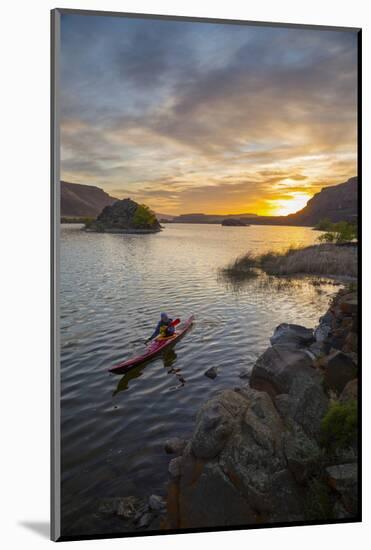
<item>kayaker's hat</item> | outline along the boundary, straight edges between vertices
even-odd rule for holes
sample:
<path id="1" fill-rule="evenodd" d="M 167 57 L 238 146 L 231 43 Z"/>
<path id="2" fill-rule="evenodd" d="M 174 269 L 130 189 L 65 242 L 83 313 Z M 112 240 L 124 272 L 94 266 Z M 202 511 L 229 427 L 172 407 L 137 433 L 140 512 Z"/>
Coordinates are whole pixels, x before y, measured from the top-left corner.
<path id="1" fill-rule="evenodd" d="M 161 315 L 161 320 L 165 322 L 168 320 L 168 315 L 164 312 L 162 312 Z"/>

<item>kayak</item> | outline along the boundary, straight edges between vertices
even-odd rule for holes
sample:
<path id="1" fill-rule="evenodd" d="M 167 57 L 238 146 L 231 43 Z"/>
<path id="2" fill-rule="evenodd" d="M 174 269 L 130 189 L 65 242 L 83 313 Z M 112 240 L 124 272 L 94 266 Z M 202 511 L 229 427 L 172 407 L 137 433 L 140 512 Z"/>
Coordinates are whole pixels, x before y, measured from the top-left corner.
<path id="1" fill-rule="evenodd" d="M 168 347 L 175 344 L 188 330 L 192 326 L 194 319 L 193 315 L 182 325 L 172 336 L 166 337 L 159 337 L 150 343 L 145 353 L 133 358 L 120 363 L 108 369 L 110 373 L 118 374 L 122 374 L 142 363 L 147 361 L 155 357 Z"/>

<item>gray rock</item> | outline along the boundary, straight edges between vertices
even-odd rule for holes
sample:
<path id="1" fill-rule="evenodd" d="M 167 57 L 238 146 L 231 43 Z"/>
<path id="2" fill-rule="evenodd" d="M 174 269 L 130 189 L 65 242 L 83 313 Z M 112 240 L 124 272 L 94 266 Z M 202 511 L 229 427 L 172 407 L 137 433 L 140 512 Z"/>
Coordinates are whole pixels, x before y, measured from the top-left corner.
<path id="1" fill-rule="evenodd" d="M 247 384 L 237 391 L 226 390 L 219 393 L 202 407 L 197 415 L 195 431 L 180 460 L 181 464 L 177 471 L 177 513 L 179 517 L 175 524 L 184 527 L 203 527 L 219 525 L 246 525 L 257 522 L 296 521 L 304 519 L 302 490 L 295 479 L 305 480 L 311 470 L 312 463 L 317 455 L 317 445 L 305 434 L 299 425 L 294 430 L 285 424 L 271 398 L 267 393 L 255 390 Z M 291 396 L 287 395 L 287 410 L 296 405 Z M 277 396 L 276 401 L 284 402 L 283 395 Z M 310 457 L 304 455 L 310 451 Z M 291 429 L 291 440 L 288 434 Z"/>
<path id="2" fill-rule="evenodd" d="M 335 349 L 328 357 L 327 364 L 325 368 L 325 381 L 328 387 L 340 394 L 343 390 L 348 382 L 357 377 L 357 367 L 352 358 L 348 355 Z"/>
<path id="3" fill-rule="evenodd" d="M 283 398 L 281 405 L 287 409 L 283 416 L 288 416 L 299 424 L 310 437 L 319 438 L 321 420 L 328 407 L 328 399 L 322 387 L 322 381 L 323 377 L 319 370 L 312 367 L 314 361 L 302 350 L 294 349 L 276 345 L 267 349 L 258 359 L 252 371 L 250 385 L 256 389 L 266 391 L 274 399 L 280 394 L 287 394 L 289 398 Z"/>
<path id="4" fill-rule="evenodd" d="M 215 379 L 217 375 L 217 369 L 216 367 L 212 367 L 209 369 L 204 373 L 205 375 L 206 376 L 212 379 Z"/>
<path id="5" fill-rule="evenodd" d="M 147 506 L 146 502 L 142 499 L 138 497 L 133 496 L 129 496 L 121 499 L 118 505 L 117 510 L 117 514 L 128 520 L 132 520 L 136 521 L 146 510 Z"/>
<path id="6" fill-rule="evenodd" d="M 342 502 L 346 510 L 353 515 L 357 515 L 358 499 L 358 476 L 357 463 L 347 464 L 337 465 L 326 468 L 326 472 L 328 476 L 328 482 L 331 488 L 335 490 L 340 494 Z"/>
<path id="7" fill-rule="evenodd" d="M 196 426 L 191 441 L 191 448 L 196 457 L 203 458 L 212 458 L 218 454 L 223 448 L 228 438 L 231 434 L 235 426 L 236 422 L 235 418 L 241 408 L 247 408 L 247 403 L 238 393 L 231 390 L 226 390 L 206 403 L 199 412 L 196 419 Z"/>
<path id="8" fill-rule="evenodd" d="M 182 528 L 203 528 L 219 526 L 244 525 L 256 523 L 257 515 L 251 508 L 248 503 L 236 489 L 234 485 L 216 462 L 212 461 L 205 464 L 197 477 L 196 472 L 189 479 L 181 479 L 179 498 L 179 513 L 181 520 Z"/>
<path id="9" fill-rule="evenodd" d="M 270 339 L 272 346 L 277 344 L 284 345 L 288 345 L 299 348 L 303 347 L 308 345 L 314 341 L 313 330 L 299 325 L 293 324 L 282 323 L 275 329 L 274 333 Z"/>
<path id="10" fill-rule="evenodd" d="M 293 380 L 290 390 L 291 404 L 289 416 L 302 427 L 308 436 L 319 441 L 321 432 L 321 422 L 328 409 L 329 403 L 329 399 L 324 391 L 322 382 L 323 380 L 322 374 L 318 371 L 310 368 L 300 372 Z"/>
<path id="11" fill-rule="evenodd" d="M 329 311 L 319 319 L 320 325 L 326 325 L 332 327 L 333 322 L 335 317 L 333 312 L 331 311 Z"/>
<path id="12" fill-rule="evenodd" d="M 293 400 L 290 396 L 289 394 L 284 393 L 282 394 L 276 395 L 274 398 L 274 403 L 277 409 L 281 416 L 284 420 L 289 418 L 290 410 L 293 404 Z"/>
<path id="13" fill-rule="evenodd" d="M 110 497 L 112 498 L 107 498 L 101 501 L 98 508 L 98 512 L 104 514 L 111 515 L 115 515 L 117 512 L 119 505 L 122 500 L 122 497 Z"/>
<path id="14" fill-rule="evenodd" d="M 285 432 L 283 442 L 284 451 L 287 461 L 289 469 L 298 483 L 305 483 L 310 477 L 315 470 L 319 466 L 322 456 L 320 449 L 316 441 L 308 437 L 301 427 L 297 424 L 293 424 L 290 431 Z"/>
<path id="15" fill-rule="evenodd" d="M 316 342 L 321 343 L 325 341 L 328 337 L 331 331 L 331 326 L 327 324 L 321 324 L 314 330 L 314 335 Z"/>
<path id="16" fill-rule="evenodd" d="M 138 529 L 143 529 L 149 526 L 153 518 L 154 517 L 152 513 L 148 512 L 146 512 L 139 518 L 136 525 Z"/>
<path id="17" fill-rule="evenodd" d="M 303 350 L 293 349 L 287 346 L 275 345 L 268 348 L 258 359 L 252 370 L 250 381 L 251 387 L 260 390 L 268 392 L 273 397 L 278 394 L 283 393 L 289 393 L 291 387 L 294 379 L 302 374 L 309 375 L 313 361 Z"/>
<path id="18" fill-rule="evenodd" d="M 318 359 L 324 355 L 324 347 L 322 342 L 315 342 L 312 344 L 305 350 L 308 355 L 309 352 L 309 356 L 314 360 Z"/>
<path id="19" fill-rule="evenodd" d="M 179 477 L 181 473 L 182 457 L 176 457 L 170 461 L 168 467 L 168 471 L 171 477 L 171 478 L 175 479 Z"/>
<path id="20" fill-rule="evenodd" d="M 165 443 L 165 449 L 166 453 L 171 454 L 175 454 L 180 455 L 184 449 L 187 443 L 187 441 L 181 438 L 175 437 L 174 438 L 168 439 Z"/>
<path id="21" fill-rule="evenodd" d="M 148 500 L 148 503 L 150 510 L 155 511 L 161 511 L 165 509 L 166 507 L 166 503 L 164 499 L 161 496 L 157 495 L 151 495 Z"/>

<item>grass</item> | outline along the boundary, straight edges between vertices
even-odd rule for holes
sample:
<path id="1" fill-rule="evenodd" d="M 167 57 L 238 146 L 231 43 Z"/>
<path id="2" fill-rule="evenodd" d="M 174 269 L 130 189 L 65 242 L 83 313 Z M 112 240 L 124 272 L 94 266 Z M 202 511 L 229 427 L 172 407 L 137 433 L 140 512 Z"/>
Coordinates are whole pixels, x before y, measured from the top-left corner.
<path id="1" fill-rule="evenodd" d="M 233 278 L 256 275 L 260 269 L 269 275 L 282 276 L 291 276 L 301 274 L 331 276 L 349 277 L 353 278 L 357 277 L 357 247 L 344 247 L 326 243 L 300 248 L 290 248 L 284 252 L 270 251 L 259 255 L 255 255 L 250 252 L 238 258 L 223 270 L 224 275 Z"/>

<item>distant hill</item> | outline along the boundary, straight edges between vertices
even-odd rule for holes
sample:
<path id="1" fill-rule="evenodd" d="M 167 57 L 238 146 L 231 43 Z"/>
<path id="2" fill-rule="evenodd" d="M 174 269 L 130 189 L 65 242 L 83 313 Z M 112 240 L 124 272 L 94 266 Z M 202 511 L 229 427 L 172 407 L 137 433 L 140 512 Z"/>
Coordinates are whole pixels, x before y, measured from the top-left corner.
<path id="1" fill-rule="evenodd" d="M 286 217 L 286 218 L 296 224 L 313 226 L 326 217 L 332 222 L 345 221 L 356 221 L 357 217 L 358 184 L 357 177 L 352 177 L 346 182 L 333 186 L 323 188 L 320 192 L 314 195 L 303 209 Z"/>
<path id="2" fill-rule="evenodd" d="M 310 199 L 305 207 L 296 213 L 285 216 L 258 216 L 255 214 L 246 214 L 219 216 L 221 215 L 189 214 L 185 214 L 175 217 L 172 221 L 175 223 L 220 223 L 225 219 L 230 217 L 242 219 L 245 224 L 264 225 L 282 225 L 313 226 L 323 219 L 326 218 L 333 222 L 342 221 L 357 221 L 357 177 L 352 177 L 346 182 L 336 185 L 324 188 Z"/>
<path id="3" fill-rule="evenodd" d="M 105 206 L 111 205 L 118 200 L 99 188 L 94 186 L 72 183 L 61 181 L 61 216 L 66 217 L 96 217 L 102 211 Z"/>
<path id="4" fill-rule="evenodd" d="M 164 214 L 156 212 L 155 211 L 156 218 L 159 220 L 167 221 L 171 221 L 173 220 L 175 216 L 174 215 Z"/>
<path id="5" fill-rule="evenodd" d="M 227 219 L 243 219 L 245 222 L 245 218 L 256 218 L 258 215 L 252 213 L 232 214 L 225 214 L 221 215 L 213 214 L 191 213 L 189 214 L 184 214 L 174 217 L 172 221 L 175 223 L 221 223 Z"/>

